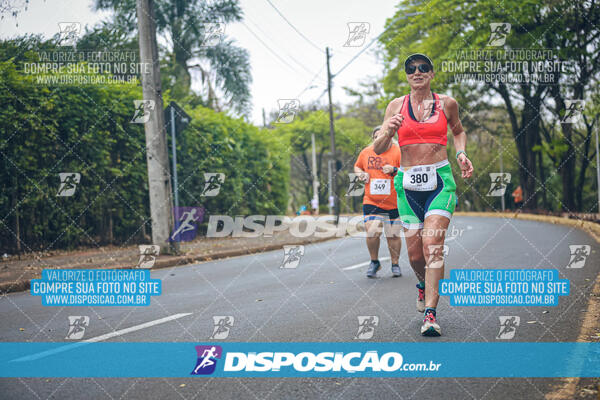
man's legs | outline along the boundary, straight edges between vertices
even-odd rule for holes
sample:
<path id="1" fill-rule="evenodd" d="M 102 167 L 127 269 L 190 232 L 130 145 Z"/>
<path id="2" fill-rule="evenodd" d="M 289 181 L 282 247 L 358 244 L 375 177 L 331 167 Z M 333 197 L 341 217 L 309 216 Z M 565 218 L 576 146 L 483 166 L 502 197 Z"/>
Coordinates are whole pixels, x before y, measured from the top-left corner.
<path id="1" fill-rule="evenodd" d="M 369 215 L 365 217 L 370 219 L 366 221 L 365 220 L 366 238 L 367 247 L 370 255 L 371 261 L 367 274 L 367 277 L 374 278 L 377 272 L 381 267 L 378 259 L 378 255 L 380 243 L 380 238 L 382 230 L 382 224 L 381 217 Z"/>
<path id="2" fill-rule="evenodd" d="M 399 264 L 399 256 L 401 251 L 402 239 L 400 234 L 402 229 L 399 218 L 394 220 L 386 220 L 384 228 L 388 247 L 390 254 L 392 264 Z"/>
<path id="3" fill-rule="evenodd" d="M 371 260 L 377 260 L 380 244 L 380 238 L 382 230 L 382 221 L 377 217 L 376 219 L 372 219 L 365 222 L 365 227 L 367 235 L 366 241 Z"/>
<path id="4" fill-rule="evenodd" d="M 393 278 L 403 276 L 399 264 L 399 257 L 401 250 L 402 241 L 401 236 L 402 229 L 401 224 L 401 220 L 398 218 L 396 213 L 384 221 L 384 229 L 391 260 L 391 269 Z"/>

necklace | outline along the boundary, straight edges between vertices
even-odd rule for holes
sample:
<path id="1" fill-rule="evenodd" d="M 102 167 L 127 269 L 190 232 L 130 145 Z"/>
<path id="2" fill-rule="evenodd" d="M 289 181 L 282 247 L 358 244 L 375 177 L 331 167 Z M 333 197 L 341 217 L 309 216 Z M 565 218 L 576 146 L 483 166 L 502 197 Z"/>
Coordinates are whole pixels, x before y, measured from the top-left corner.
<path id="1" fill-rule="evenodd" d="M 433 107 L 434 101 L 433 97 L 430 99 L 429 98 L 423 99 L 423 101 L 419 103 L 419 102 L 416 103 L 417 107 L 417 114 L 419 114 L 420 112 L 421 117 L 417 119 L 420 122 L 422 122 L 429 118 L 430 114 L 425 112 L 424 104 L 427 103 L 427 109 L 429 109 L 429 103 L 431 103 L 431 107 Z M 412 94 L 410 94 L 411 98 L 411 104 L 414 104 L 414 98 Z"/>

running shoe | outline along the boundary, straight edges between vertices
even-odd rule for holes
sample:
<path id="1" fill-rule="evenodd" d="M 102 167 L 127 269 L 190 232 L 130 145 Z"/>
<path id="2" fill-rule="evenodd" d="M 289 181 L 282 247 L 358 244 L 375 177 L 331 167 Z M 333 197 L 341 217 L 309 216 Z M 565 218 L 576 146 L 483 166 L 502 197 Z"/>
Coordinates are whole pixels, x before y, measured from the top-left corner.
<path id="1" fill-rule="evenodd" d="M 371 261 L 369 268 L 367 272 L 367 277 L 370 278 L 375 278 L 377 273 L 381 268 L 381 264 L 378 262 Z"/>
<path id="2" fill-rule="evenodd" d="M 398 277 L 402 276 L 401 270 L 399 265 L 397 264 L 393 264 L 391 265 L 391 269 L 393 276 L 394 277 Z"/>
<path id="3" fill-rule="evenodd" d="M 424 312 L 426 308 L 425 303 L 425 290 L 424 288 L 420 288 L 418 284 L 416 286 L 418 290 L 418 297 L 416 301 L 416 308 L 419 313 L 423 313 Z"/>
<path id="4" fill-rule="evenodd" d="M 441 329 L 436 320 L 436 316 L 431 312 L 429 312 L 425 315 L 423 324 L 421 328 L 421 334 L 424 336 L 432 336 L 434 337 L 441 336 Z"/>

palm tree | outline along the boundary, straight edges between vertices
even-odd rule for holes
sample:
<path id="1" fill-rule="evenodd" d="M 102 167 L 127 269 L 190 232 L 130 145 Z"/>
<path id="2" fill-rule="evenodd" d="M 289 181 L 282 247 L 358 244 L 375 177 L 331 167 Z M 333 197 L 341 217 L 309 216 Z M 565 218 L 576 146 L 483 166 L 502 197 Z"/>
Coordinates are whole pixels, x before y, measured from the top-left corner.
<path id="1" fill-rule="evenodd" d="M 168 58 L 166 72 L 172 75 L 171 93 L 176 98 L 182 98 L 190 94 L 192 83 L 192 71 L 198 71 L 206 104 L 215 109 L 220 110 L 227 106 L 237 112 L 244 113 L 249 112 L 251 75 L 248 51 L 237 46 L 220 31 L 226 23 L 241 21 L 242 11 L 237 0 L 156 0 L 154 4 L 157 32 L 167 44 L 164 49 Z M 115 11 L 110 24 L 116 28 L 127 31 L 131 34 L 136 33 L 136 0 L 96 0 L 95 9 Z"/>

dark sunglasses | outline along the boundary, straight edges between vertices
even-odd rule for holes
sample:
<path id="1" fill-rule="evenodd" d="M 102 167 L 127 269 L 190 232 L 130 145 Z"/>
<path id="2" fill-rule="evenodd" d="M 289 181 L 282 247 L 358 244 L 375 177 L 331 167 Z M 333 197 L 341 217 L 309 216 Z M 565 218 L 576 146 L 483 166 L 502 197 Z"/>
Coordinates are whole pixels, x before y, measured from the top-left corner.
<path id="1" fill-rule="evenodd" d="M 405 68 L 405 72 L 409 75 L 414 74 L 418 68 L 420 72 L 425 73 L 429 72 L 431 69 L 430 65 L 426 64 L 419 64 L 418 66 L 412 65 L 410 65 Z"/>

